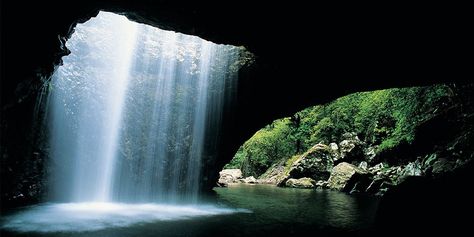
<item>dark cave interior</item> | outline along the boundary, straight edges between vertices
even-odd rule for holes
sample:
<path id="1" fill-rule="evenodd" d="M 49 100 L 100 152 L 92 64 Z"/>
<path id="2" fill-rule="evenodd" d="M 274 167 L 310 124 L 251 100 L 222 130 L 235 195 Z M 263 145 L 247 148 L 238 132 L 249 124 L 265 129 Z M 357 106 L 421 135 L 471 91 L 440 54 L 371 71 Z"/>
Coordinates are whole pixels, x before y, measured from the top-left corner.
<path id="1" fill-rule="evenodd" d="M 289 115 L 310 105 L 321 104 L 350 93 L 386 88 L 426 85 L 441 83 L 465 83 L 471 80 L 468 59 L 470 55 L 469 8 L 432 3 L 403 5 L 356 3 L 349 4 L 279 3 L 258 4 L 251 1 L 217 1 L 201 2 L 136 0 L 132 1 L 86 1 L 56 3 L 51 1 L 1 1 L 1 102 L 2 208 L 38 202 L 37 198 L 10 203 L 5 201 L 5 187 L 15 186 L 7 181 L 9 176 L 24 172 L 22 165 L 29 157 L 42 155 L 33 149 L 35 133 L 33 111 L 40 86 L 61 63 L 61 57 L 69 54 L 64 44 L 73 31 L 75 24 L 84 22 L 102 10 L 118 13 L 126 16 L 131 20 L 166 29 L 199 36 L 214 42 L 244 46 L 256 56 L 256 64 L 240 72 L 235 117 L 225 119 L 223 137 L 218 161 L 206 171 L 211 187 L 215 182 L 217 173 L 231 158 L 240 145 L 257 130 L 274 119 Z M 472 213 L 472 194 L 467 190 L 473 175 L 471 165 L 461 172 L 438 181 L 415 180 L 412 185 L 401 186 L 383 199 L 379 223 L 381 230 L 395 230 L 402 234 L 413 226 L 421 233 L 468 230 L 471 221 L 463 215 Z M 17 170 L 5 170 L 5 164 L 17 164 Z"/>

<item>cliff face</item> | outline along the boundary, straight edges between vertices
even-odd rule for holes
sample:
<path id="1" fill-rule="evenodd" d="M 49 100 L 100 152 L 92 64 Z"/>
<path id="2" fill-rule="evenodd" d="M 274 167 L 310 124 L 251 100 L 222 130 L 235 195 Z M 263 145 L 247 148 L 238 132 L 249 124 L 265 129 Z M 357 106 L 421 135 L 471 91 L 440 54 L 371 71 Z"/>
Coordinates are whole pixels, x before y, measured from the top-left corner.
<path id="1" fill-rule="evenodd" d="M 246 139 L 258 129 L 276 118 L 286 116 L 311 105 L 323 103 L 351 92 L 403 86 L 426 85 L 438 82 L 455 82 L 466 81 L 467 62 L 456 54 L 467 52 L 466 45 L 470 40 L 466 31 L 467 15 L 460 14 L 446 5 L 421 5 L 380 7 L 376 12 L 367 6 L 339 6 L 322 5 L 311 7 L 295 4 L 256 6 L 250 1 L 203 2 L 159 1 L 138 0 L 134 1 L 98 1 L 87 0 L 62 3 L 48 2 L 1 1 L 1 125 L 2 193 L 15 193 L 14 189 L 21 187 L 20 197 L 33 190 L 30 198 L 21 198 L 18 203 L 36 202 L 41 195 L 40 182 L 45 159 L 43 151 L 37 149 L 41 132 L 36 125 L 37 119 L 34 109 L 43 84 L 48 81 L 52 73 L 61 63 L 61 57 L 70 53 L 64 44 L 73 31 L 75 24 L 86 21 L 100 10 L 110 11 L 126 15 L 129 19 L 167 29 L 195 35 L 220 43 L 243 45 L 256 55 L 257 61 L 253 67 L 240 72 L 238 101 L 231 108 L 236 115 L 225 119 L 219 154 L 221 158 L 215 163 L 207 164 L 204 174 L 208 179 L 210 188 L 217 178 L 218 172 Z M 455 9 L 470 9 L 457 6 Z M 306 60 L 308 55 L 312 55 L 311 60 Z M 314 81 L 324 80 L 323 84 Z"/>

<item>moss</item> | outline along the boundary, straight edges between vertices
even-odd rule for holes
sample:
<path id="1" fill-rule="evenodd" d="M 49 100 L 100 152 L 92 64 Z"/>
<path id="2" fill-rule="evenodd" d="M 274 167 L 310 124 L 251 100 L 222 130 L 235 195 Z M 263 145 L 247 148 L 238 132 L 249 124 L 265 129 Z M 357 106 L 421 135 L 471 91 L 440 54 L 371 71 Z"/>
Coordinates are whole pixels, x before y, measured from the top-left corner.
<path id="1" fill-rule="evenodd" d="M 293 156 L 285 162 L 284 174 L 287 175 L 289 173 L 290 169 L 295 161 L 302 156 L 300 155 L 295 155 Z"/>

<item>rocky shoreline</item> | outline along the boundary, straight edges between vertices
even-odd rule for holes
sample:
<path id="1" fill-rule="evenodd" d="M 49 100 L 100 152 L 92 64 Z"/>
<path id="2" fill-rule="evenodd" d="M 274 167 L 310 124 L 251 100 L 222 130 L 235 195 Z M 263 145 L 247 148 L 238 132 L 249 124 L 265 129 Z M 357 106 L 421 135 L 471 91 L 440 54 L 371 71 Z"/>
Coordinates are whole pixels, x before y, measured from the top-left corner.
<path id="1" fill-rule="evenodd" d="M 432 178 L 439 177 L 465 166 L 471 159 L 472 154 L 461 155 L 472 136 L 471 132 L 465 131 L 447 144 L 447 148 L 440 150 L 435 150 L 422 155 L 408 154 L 404 154 L 412 159 L 400 160 L 397 164 L 390 164 L 386 161 L 381 161 L 380 154 L 376 154 L 377 147 L 361 141 L 355 133 L 344 133 L 343 140 L 338 143 L 333 142 L 327 145 L 320 143 L 315 145 L 303 154 L 287 160 L 285 159 L 269 168 L 264 174 L 257 178 L 252 176 L 243 177 L 241 169 L 225 169 L 220 172 L 220 177 L 217 185 L 222 188 L 234 183 L 255 184 L 268 184 L 283 187 L 314 189 L 327 189 L 351 193 L 367 193 L 377 195 L 383 195 L 390 189 L 403 183 L 410 176 L 422 176 Z M 396 153 L 399 148 L 395 148 L 392 152 Z"/>

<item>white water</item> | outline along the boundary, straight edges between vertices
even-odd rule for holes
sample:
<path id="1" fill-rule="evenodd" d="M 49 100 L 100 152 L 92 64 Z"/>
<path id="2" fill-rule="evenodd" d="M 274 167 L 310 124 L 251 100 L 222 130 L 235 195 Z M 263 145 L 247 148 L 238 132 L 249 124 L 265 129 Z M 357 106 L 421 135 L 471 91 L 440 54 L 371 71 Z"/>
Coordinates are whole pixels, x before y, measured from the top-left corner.
<path id="1" fill-rule="evenodd" d="M 101 12 L 96 18 L 76 27 L 76 31 L 66 44 L 72 53 L 64 59 L 64 63 L 53 76 L 50 100 L 52 104 L 50 116 L 51 140 L 51 200 L 63 202 L 104 202 L 109 201 L 132 202 L 174 202 L 179 201 L 196 202 L 202 178 L 201 172 L 203 156 L 212 161 L 215 156 L 216 139 L 219 134 L 223 107 L 231 100 L 236 71 L 231 69 L 237 62 L 240 48 L 215 44 L 196 37 L 163 30 L 132 22 L 116 14 Z"/>
<path id="2" fill-rule="evenodd" d="M 152 203 L 140 204 L 108 203 L 67 203 L 63 204 L 45 204 L 34 206 L 10 216 L 6 217 L 3 222 L 2 228 L 19 232 L 72 232 L 95 231 L 108 228 L 132 226 L 137 224 L 150 223 L 158 221 L 173 221 L 218 215 L 224 215 L 247 211 L 243 209 L 234 209 L 205 205 L 180 205 L 182 206 L 156 204 Z"/>
<path id="3" fill-rule="evenodd" d="M 236 70 L 240 49 L 232 46 L 214 44 L 196 37 L 162 30 L 133 22 L 122 16 L 101 11 L 97 17 L 77 26 L 66 45 L 72 53 L 63 59 L 64 63 L 54 74 L 49 89 L 46 116 L 50 134 L 49 153 L 51 162 L 48 166 L 50 191 L 49 199 L 52 203 L 34 206 L 2 219 L 2 228 L 25 232 L 90 231 L 113 227 L 129 226 L 137 223 L 179 219 L 232 213 L 242 211 L 197 204 L 200 184 L 204 181 L 201 172 L 204 159 L 211 164 L 216 155 L 216 149 L 224 107 L 228 104 L 235 90 Z M 182 206 L 170 205 L 179 202 Z"/>
<path id="4" fill-rule="evenodd" d="M 113 177 L 116 159 L 126 92 L 132 64 L 137 35 L 138 25 L 129 21 L 124 17 L 107 13 L 102 13 L 99 17 L 77 27 L 76 32 L 67 44 L 71 51 L 71 55 L 64 58 L 64 63 L 53 76 L 51 95 L 52 99 L 51 118 L 51 155 L 54 172 L 53 179 L 55 192 L 61 193 L 63 201 L 109 201 L 111 197 Z"/>

